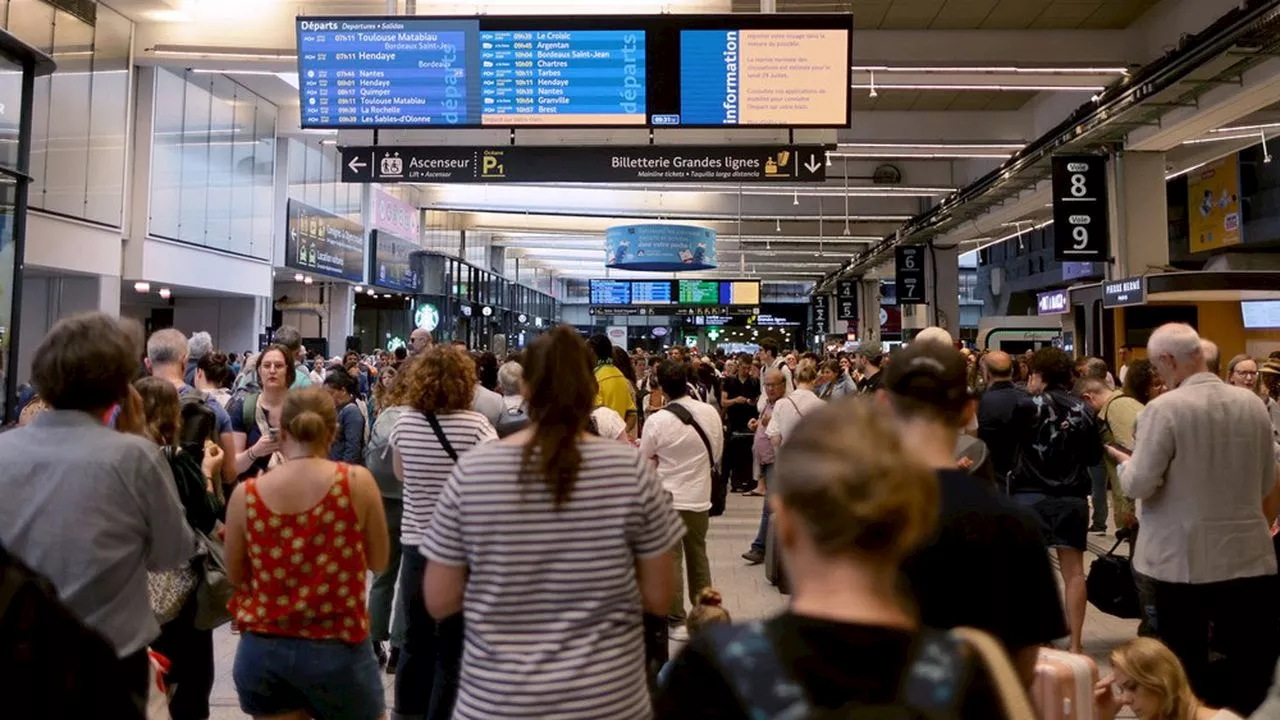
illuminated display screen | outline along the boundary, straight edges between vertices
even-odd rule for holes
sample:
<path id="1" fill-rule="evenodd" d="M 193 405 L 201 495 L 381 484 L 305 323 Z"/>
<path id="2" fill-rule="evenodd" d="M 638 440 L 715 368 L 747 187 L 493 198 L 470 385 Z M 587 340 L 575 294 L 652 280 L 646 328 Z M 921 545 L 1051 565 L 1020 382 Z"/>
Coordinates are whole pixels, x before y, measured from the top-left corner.
<path id="1" fill-rule="evenodd" d="M 678 280 L 678 296 L 680 305 L 716 305 L 720 303 L 720 283 L 712 280 Z"/>
<path id="2" fill-rule="evenodd" d="M 721 281 L 720 286 L 720 304 L 727 305 L 758 305 L 760 301 L 760 283 L 756 281 Z"/>
<path id="3" fill-rule="evenodd" d="M 648 305 L 669 304 L 673 303 L 672 282 L 668 281 L 632 281 L 631 286 L 632 304 L 644 304 Z"/>
<path id="4" fill-rule="evenodd" d="M 600 305 L 625 305 L 631 303 L 631 286 L 629 282 L 625 281 L 599 280 L 590 280 L 590 288 L 591 304 Z"/>
<path id="5" fill-rule="evenodd" d="M 570 127 L 628 126 L 671 127 L 849 127 L 852 19 L 847 14 L 796 14 L 751 16 L 737 15 L 395 17 L 298 17 L 296 27 L 302 128 Z"/>

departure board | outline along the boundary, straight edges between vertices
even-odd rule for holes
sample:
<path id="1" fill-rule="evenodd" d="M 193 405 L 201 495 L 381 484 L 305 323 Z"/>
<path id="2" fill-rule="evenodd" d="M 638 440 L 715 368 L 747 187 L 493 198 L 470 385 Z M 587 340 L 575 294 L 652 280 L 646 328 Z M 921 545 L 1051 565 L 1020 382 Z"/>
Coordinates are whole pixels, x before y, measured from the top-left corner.
<path id="1" fill-rule="evenodd" d="M 296 20 L 302 128 L 579 127 L 848 127 L 851 121 L 849 100 L 853 26 L 849 14 L 787 14 L 771 15 L 513 16 L 444 17 L 302 16 Z"/>
<path id="2" fill-rule="evenodd" d="M 720 283 L 719 302 L 723 305 L 758 305 L 760 301 L 760 281 L 723 281 Z"/>
<path id="3" fill-rule="evenodd" d="M 678 289 L 679 305 L 717 305 L 720 301 L 720 283 L 713 280 L 678 280 Z"/>
<path id="4" fill-rule="evenodd" d="M 625 281 L 599 280 L 590 280 L 590 300 L 592 305 L 626 305 L 631 303 L 631 287 L 629 282 Z"/>
<path id="5" fill-rule="evenodd" d="M 673 303 L 672 286 L 672 281 L 632 281 L 631 286 L 632 304 L 654 305 L 669 304 Z"/>

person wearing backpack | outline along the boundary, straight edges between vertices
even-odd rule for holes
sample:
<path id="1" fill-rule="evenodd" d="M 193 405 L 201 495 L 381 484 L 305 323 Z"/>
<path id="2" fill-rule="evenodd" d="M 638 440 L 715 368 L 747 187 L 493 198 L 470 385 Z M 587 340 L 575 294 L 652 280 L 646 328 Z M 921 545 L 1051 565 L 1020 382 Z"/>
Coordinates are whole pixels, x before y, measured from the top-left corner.
<path id="1" fill-rule="evenodd" d="M 1084 565 L 1084 557 L 1090 521 L 1088 499 L 1092 492 L 1091 468 L 1102 462 L 1102 438 L 1094 412 L 1085 401 L 1072 393 L 1074 362 L 1066 352 L 1053 346 L 1036 350 L 1029 363 L 1028 399 L 1015 408 L 1011 425 L 1017 435 L 1013 467 L 1008 479 L 1008 494 L 1036 517 L 1049 547 L 1056 550 L 1065 587 L 1068 624 L 1070 635 L 1069 652 L 1082 653 L 1082 635 L 1087 599 Z"/>
<path id="2" fill-rule="evenodd" d="M 786 560 L 793 593 L 789 608 L 767 621 L 712 625 L 700 631 L 673 664 L 654 702 L 658 719 L 761 718 L 845 719 L 859 717 L 1005 720 L 1035 717 L 1010 662 L 993 638 L 974 630 L 940 631 L 920 628 L 910 603 L 898 591 L 901 562 L 932 533 L 939 502 L 939 486 L 933 472 L 906 449 L 891 418 L 866 399 L 848 398 L 807 413 L 779 451 L 769 493 L 778 540 Z"/>
<path id="3" fill-rule="evenodd" d="M 394 612 L 393 603 L 400 569 L 401 553 L 400 539 L 403 510 L 402 485 L 395 472 L 394 453 L 391 443 L 391 434 L 400 415 L 409 410 L 408 403 L 395 384 L 384 386 L 379 395 L 380 403 L 384 405 L 377 414 L 367 443 L 364 448 L 364 464 L 373 476 L 380 491 L 390 539 L 388 564 L 384 570 L 376 575 L 369 594 L 370 634 L 376 657 L 389 674 L 394 674 L 404 642 L 405 614 Z M 382 646 L 389 641 L 390 649 Z"/>

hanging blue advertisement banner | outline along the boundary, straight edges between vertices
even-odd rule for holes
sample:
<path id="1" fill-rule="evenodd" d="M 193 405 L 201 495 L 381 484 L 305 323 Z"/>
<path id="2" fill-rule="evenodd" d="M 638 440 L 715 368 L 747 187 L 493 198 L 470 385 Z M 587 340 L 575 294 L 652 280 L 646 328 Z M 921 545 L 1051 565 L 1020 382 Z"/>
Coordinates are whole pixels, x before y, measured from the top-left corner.
<path id="1" fill-rule="evenodd" d="M 605 231 L 606 266 L 615 269 L 666 272 L 695 271 L 717 268 L 715 230 L 697 226 L 661 224 L 613 226 Z"/>

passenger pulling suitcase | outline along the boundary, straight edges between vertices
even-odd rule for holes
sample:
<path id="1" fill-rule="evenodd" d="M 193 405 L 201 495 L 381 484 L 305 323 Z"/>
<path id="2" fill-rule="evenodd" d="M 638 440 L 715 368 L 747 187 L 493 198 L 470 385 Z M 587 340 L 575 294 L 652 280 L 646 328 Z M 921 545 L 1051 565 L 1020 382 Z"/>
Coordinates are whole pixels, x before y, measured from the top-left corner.
<path id="1" fill-rule="evenodd" d="M 767 530 L 766 537 L 765 557 L 764 562 L 766 580 L 777 587 L 781 594 L 790 594 L 789 586 L 782 563 L 782 558 L 776 537 L 775 525 L 770 523 Z"/>
<path id="2" fill-rule="evenodd" d="M 1097 715 L 1093 689 L 1099 680 L 1099 671 L 1091 657 L 1048 648 L 1039 650 L 1031 696 L 1040 720 L 1096 720 Z"/>

